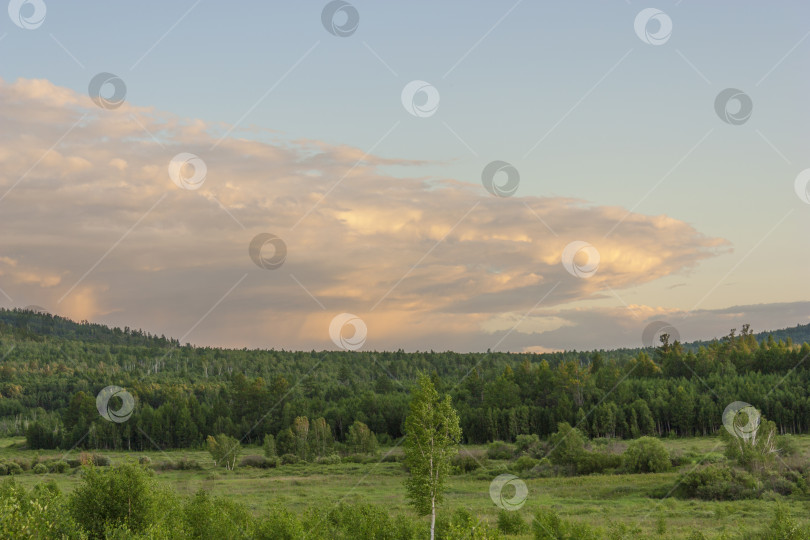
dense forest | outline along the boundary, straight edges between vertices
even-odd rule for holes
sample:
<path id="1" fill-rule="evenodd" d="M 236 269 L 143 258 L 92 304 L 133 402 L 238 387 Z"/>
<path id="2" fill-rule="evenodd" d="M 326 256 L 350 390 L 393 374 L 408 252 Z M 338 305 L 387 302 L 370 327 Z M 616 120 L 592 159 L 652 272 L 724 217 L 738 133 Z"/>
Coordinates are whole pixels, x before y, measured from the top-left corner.
<path id="1" fill-rule="evenodd" d="M 722 426 L 722 410 L 734 400 L 753 404 L 784 433 L 810 433 L 810 346 L 802 339 L 809 334 L 807 325 L 768 334 L 753 334 L 747 326 L 716 341 L 697 344 L 670 343 L 665 335 L 659 347 L 610 351 L 548 353 L 352 352 L 225 349 L 193 346 L 136 330 L 107 327 L 25 310 L 1 310 L 0 315 L 0 435 L 25 435 L 31 448 L 119 448 L 136 450 L 181 447 L 202 447 L 208 435 L 223 433 L 249 443 L 261 443 L 269 433 L 282 446 L 299 434 L 302 425 L 318 427 L 328 442 L 345 443 L 356 421 L 368 426 L 383 445 L 401 437 L 410 389 L 419 372 L 431 373 L 441 392 L 450 394 L 460 417 L 465 442 L 514 441 L 519 434 L 551 435 L 564 421 L 591 437 L 688 436 L 715 433 Z M 117 384 L 135 398 L 133 415 L 124 422 L 109 422 L 98 414 L 96 398 L 102 388 Z"/>

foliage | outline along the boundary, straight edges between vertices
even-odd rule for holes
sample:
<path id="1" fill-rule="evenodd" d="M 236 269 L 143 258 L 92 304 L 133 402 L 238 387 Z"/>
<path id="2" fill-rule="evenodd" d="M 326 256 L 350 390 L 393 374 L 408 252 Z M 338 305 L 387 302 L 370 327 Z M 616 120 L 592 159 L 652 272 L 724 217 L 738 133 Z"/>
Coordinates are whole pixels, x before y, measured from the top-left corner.
<path id="1" fill-rule="evenodd" d="M 515 511 L 499 510 L 497 518 L 497 528 L 503 533 L 509 535 L 515 535 L 524 533 L 529 529 L 528 525 L 522 517 L 519 512 Z"/>
<path id="2" fill-rule="evenodd" d="M 207 447 L 209 452 L 214 460 L 216 465 L 223 466 L 229 470 L 233 470 L 236 465 L 238 456 L 241 450 L 241 443 L 236 439 L 225 434 L 221 434 L 214 437 L 210 435 L 207 439 Z"/>
<path id="3" fill-rule="evenodd" d="M 346 443 L 351 452 L 356 453 L 371 454 L 377 451 L 377 441 L 374 434 L 365 423 L 355 420 L 349 428 Z"/>
<path id="4" fill-rule="evenodd" d="M 669 453 L 660 440 L 656 438 L 645 436 L 631 442 L 628 447 L 623 456 L 624 465 L 630 472 L 643 473 L 651 473 L 664 472 L 670 469 L 671 465 Z"/>
<path id="5" fill-rule="evenodd" d="M 733 500 L 755 498 L 759 496 L 762 484 L 752 475 L 746 471 L 732 468 L 726 465 L 710 464 L 692 470 L 681 476 L 678 480 L 676 493 L 683 497 L 689 497 L 707 500 Z"/>
<path id="6" fill-rule="evenodd" d="M 69 504 L 71 515 L 92 538 L 103 538 L 107 529 L 122 526 L 135 533 L 144 531 L 159 510 L 156 505 L 154 480 L 147 470 L 136 464 L 125 464 L 112 469 L 105 469 L 89 466 L 84 469 L 81 482 L 70 495 Z"/>
<path id="7" fill-rule="evenodd" d="M 598 540 L 599 536 L 595 530 L 587 525 L 563 519 L 555 511 L 548 509 L 540 509 L 535 513 L 532 525 L 532 529 L 535 540 Z"/>
<path id="8" fill-rule="evenodd" d="M 458 417 L 452 406 L 450 396 L 440 397 L 430 377 L 422 374 L 413 390 L 409 413 L 405 422 L 406 437 L 405 442 L 406 465 L 409 469 L 409 475 L 405 482 L 408 498 L 419 515 L 431 514 L 431 538 L 434 538 L 434 528 L 437 505 L 441 503 L 447 477 L 451 470 L 451 458 L 458 453 L 458 445 L 462 435 Z"/>

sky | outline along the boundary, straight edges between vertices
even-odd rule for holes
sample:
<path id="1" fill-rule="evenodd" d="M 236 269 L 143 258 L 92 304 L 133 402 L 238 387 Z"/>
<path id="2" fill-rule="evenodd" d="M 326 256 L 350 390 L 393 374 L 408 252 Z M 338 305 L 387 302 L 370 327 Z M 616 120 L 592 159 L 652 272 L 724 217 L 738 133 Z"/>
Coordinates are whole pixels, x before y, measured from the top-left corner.
<path id="1" fill-rule="evenodd" d="M 663 320 L 686 341 L 722 336 L 748 322 L 756 332 L 810 322 L 808 281 L 810 202 L 808 191 L 810 5 L 804 2 L 537 2 L 216 2 L 212 0 L 126 3 L 11 1 L 0 26 L 0 307 L 40 306 L 53 314 L 172 336 L 197 345 L 299 349 L 509 351 L 542 351 L 640 346 L 646 327 Z"/>

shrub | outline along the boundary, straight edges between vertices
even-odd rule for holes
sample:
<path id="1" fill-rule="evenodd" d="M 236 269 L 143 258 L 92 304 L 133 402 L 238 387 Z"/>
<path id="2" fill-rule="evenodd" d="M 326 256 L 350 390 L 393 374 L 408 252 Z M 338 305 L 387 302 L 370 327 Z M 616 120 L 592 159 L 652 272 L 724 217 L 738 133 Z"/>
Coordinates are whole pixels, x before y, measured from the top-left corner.
<path id="1" fill-rule="evenodd" d="M 577 429 L 571 427 L 567 422 L 558 423 L 558 431 L 551 436 L 551 441 L 552 449 L 549 456 L 552 462 L 557 465 L 576 465 L 583 453 L 586 440 L 584 435 Z"/>
<path id="2" fill-rule="evenodd" d="M 592 528 L 585 524 L 578 523 L 562 519 L 552 510 L 541 509 L 536 512 L 532 524 L 533 531 L 535 540 L 551 540 L 566 539 L 589 540 L 598 540 L 598 535 Z"/>
<path id="3" fill-rule="evenodd" d="M 515 452 L 515 447 L 502 441 L 493 441 L 488 445 L 487 452 L 487 457 L 490 459 L 511 459 Z"/>
<path id="4" fill-rule="evenodd" d="M 316 460 L 316 463 L 326 465 L 335 465 L 341 463 L 341 459 L 339 455 L 335 454 L 330 454 L 332 455 L 318 457 Z M 396 457 L 394 456 L 386 456 L 386 458 L 391 457 Z"/>
<path id="5" fill-rule="evenodd" d="M 497 519 L 497 526 L 499 531 L 505 534 L 514 535 L 526 532 L 527 528 L 527 524 L 521 516 L 519 512 L 515 511 L 500 510 Z"/>
<path id="6" fill-rule="evenodd" d="M 612 454 L 604 452 L 583 452 L 579 457 L 576 463 L 576 469 L 578 474 L 587 474 L 602 473 L 611 469 L 615 469 L 621 466 L 623 457 L 618 454 Z"/>
<path id="7" fill-rule="evenodd" d="M 460 474 L 468 473 L 477 469 L 481 466 L 474 457 L 468 454 L 459 453 L 451 458 L 451 464 L 456 472 Z"/>
<path id="8" fill-rule="evenodd" d="M 789 434 L 785 434 L 787 435 L 780 436 L 776 438 L 776 446 L 780 454 L 784 456 L 789 456 L 796 455 L 799 451 L 798 442 L 797 444 L 796 438 Z"/>
<path id="9" fill-rule="evenodd" d="M 157 464 L 155 464 L 153 468 L 160 471 L 173 470 L 201 470 L 202 466 L 195 460 L 185 457 L 181 457 L 180 459 L 173 461 L 163 461 Z"/>
<path id="10" fill-rule="evenodd" d="M 270 458 L 277 456 L 276 449 L 275 439 L 272 434 L 266 434 L 263 440 L 263 444 L 262 446 L 265 457 Z"/>
<path id="11" fill-rule="evenodd" d="M 295 464 L 299 462 L 300 460 L 297 455 L 289 453 L 281 456 L 281 463 L 285 465 L 290 464 Z"/>
<path id="12" fill-rule="evenodd" d="M 7 464 L 7 474 L 10 475 L 22 474 L 23 473 L 23 469 L 18 463 L 14 462 L 10 462 L 8 463 Z"/>
<path id="13" fill-rule="evenodd" d="M 631 442 L 624 454 L 624 460 L 625 466 L 630 472 L 649 473 L 654 473 L 667 471 L 671 466 L 669 453 L 661 441 L 656 438 L 645 436 Z"/>
<path id="14" fill-rule="evenodd" d="M 55 460 L 47 463 L 46 462 L 46 466 L 49 472 L 54 473 L 64 473 L 69 469 L 69 465 L 65 461 L 61 460 Z"/>
<path id="15" fill-rule="evenodd" d="M 149 456 L 140 456 L 138 460 L 139 464 L 144 465 L 149 465 L 153 462 Z"/>
<path id="16" fill-rule="evenodd" d="M 0 462 L 0 476 L 4 476 L 9 474 L 8 471 L 8 464 L 3 462 Z"/>
<path id="17" fill-rule="evenodd" d="M 73 517 L 92 538 L 104 538 L 107 528 L 125 527 L 132 533 L 142 532 L 153 520 L 156 514 L 155 484 L 149 472 L 139 465 L 126 464 L 118 467 L 104 470 L 91 466 L 84 470 L 81 483 L 74 489 L 69 498 L 70 511 Z"/>
<path id="18" fill-rule="evenodd" d="M 531 469 L 539 464 L 539 460 L 529 456 L 521 456 L 512 464 L 512 468 L 515 472 L 520 473 L 527 470 Z"/>
<path id="19" fill-rule="evenodd" d="M 32 470 L 34 474 L 44 474 L 48 472 L 48 470 L 46 466 L 42 463 L 37 463 L 33 468 Z"/>
<path id="20" fill-rule="evenodd" d="M 747 472 L 731 468 L 725 465 L 712 464 L 693 470 L 680 477 L 676 493 L 683 497 L 692 497 L 707 500 L 734 500 L 752 498 L 756 498 L 761 490 L 761 486 L 757 479 Z"/>
<path id="21" fill-rule="evenodd" d="M 527 454 L 533 457 L 538 457 L 542 452 L 542 444 L 537 434 L 523 434 L 516 437 L 515 445 L 517 452 Z"/>
<path id="22" fill-rule="evenodd" d="M 278 458 L 274 457 L 270 458 L 266 458 L 260 455 L 250 455 L 243 457 L 239 464 L 240 466 L 244 466 L 263 469 L 276 467 L 278 464 Z"/>

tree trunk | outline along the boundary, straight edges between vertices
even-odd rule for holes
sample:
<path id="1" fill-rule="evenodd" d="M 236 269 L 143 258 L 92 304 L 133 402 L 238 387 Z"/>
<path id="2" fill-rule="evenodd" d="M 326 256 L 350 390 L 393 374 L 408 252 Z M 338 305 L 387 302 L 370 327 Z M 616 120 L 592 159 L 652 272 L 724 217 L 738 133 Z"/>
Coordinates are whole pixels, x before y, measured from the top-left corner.
<path id="1" fill-rule="evenodd" d="M 431 519 L 430 540 L 434 540 L 435 536 L 435 524 L 436 514 L 435 497 L 431 499 L 432 508 Z"/>

